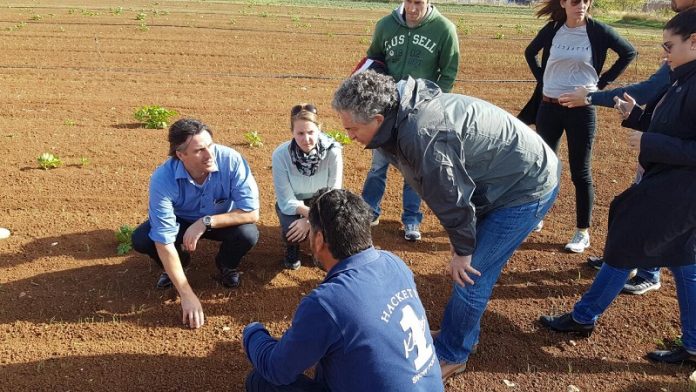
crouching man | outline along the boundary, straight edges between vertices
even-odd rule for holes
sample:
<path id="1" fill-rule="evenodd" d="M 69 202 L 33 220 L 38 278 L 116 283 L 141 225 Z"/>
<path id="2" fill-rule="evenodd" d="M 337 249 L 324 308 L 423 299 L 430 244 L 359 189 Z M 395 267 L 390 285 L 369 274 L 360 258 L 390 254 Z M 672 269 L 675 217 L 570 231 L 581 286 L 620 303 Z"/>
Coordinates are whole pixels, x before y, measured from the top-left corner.
<path id="1" fill-rule="evenodd" d="M 149 218 L 134 231 L 132 238 L 134 250 L 151 256 L 164 270 L 157 283 L 157 289 L 175 286 L 180 296 L 183 314 L 183 323 L 193 328 L 198 328 L 204 324 L 204 315 L 200 301 L 188 283 L 185 273 L 191 259 L 190 253 L 196 250 L 199 239 L 204 238 L 222 242 L 215 261 L 220 273 L 220 282 L 227 287 L 238 287 L 240 277 L 238 267 L 242 258 L 257 242 L 259 233 L 255 224 L 259 218 L 259 201 L 257 185 L 247 163 L 238 152 L 230 148 L 213 143 L 211 129 L 200 121 L 192 119 L 180 119 L 169 128 L 170 158 L 155 170 L 151 178 L 149 200 Z"/>
<path id="2" fill-rule="evenodd" d="M 317 265 L 328 272 L 323 282 L 300 302 L 291 326 L 279 340 L 271 337 L 263 325 L 257 322 L 247 325 L 244 331 L 243 340 L 246 353 L 254 368 L 246 380 L 246 391 L 400 391 L 442 391 L 441 373 L 425 313 L 417 292 L 412 273 L 401 259 L 388 252 L 376 250 L 372 245 L 370 226 L 372 214 L 368 205 L 358 196 L 345 190 L 336 189 L 332 190 L 322 189 L 313 197 L 309 213 L 310 230 L 309 237 L 310 249 Z M 306 378 L 303 372 L 316 364 L 315 379 Z"/>

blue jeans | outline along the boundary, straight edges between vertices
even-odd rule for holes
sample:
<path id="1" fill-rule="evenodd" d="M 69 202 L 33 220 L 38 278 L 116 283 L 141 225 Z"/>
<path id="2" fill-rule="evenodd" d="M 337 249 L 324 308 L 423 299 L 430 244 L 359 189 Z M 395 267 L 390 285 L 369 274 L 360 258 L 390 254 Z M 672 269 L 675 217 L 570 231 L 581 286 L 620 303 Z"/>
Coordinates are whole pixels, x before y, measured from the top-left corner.
<path id="1" fill-rule="evenodd" d="M 656 268 L 652 268 L 640 269 L 637 270 L 636 276 L 640 277 L 650 282 L 654 283 L 658 283 L 661 281 L 660 274 L 660 269 L 661 268 L 657 267 Z"/>
<path id="2" fill-rule="evenodd" d="M 572 312 L 572 317 L 576 322 L 584 324 L 594 324 L 620 292 L 630 273 L 631 268 L 616 268 L 604 263 L 595 278 L 590 288 L 585 292 L 580 300 L 576 303 Z M 675 281 L 679 306 L 682 332 L 682 340 L 685 348 L 690 351 L 696 352 L 696 263 L 684 266 L 676 267 L 670 267 Z"/>
<path id="3" fill-rule="evenodd" d="M 386 156 L 379 150 L 373 150 L 372 164 L 370 170 L 367 175 L 363 188 L 362 197 L 372 209 L 375 218 L 379 217 L 381 213 L 381 202 L 385 191 L 386 185 L 387 172 L 390 162 Z M 402 202 L 403 200 L 403 210 L 401 218 L 403 224 L 420 224 L 423 218 L 420 208 L 421 198 L 404 180 Z"/>
<path id="4" fill-rule="evenodd" d="M 449 363 L 465 363 L 473 347 L 478 341 L 480 329 L 480 320 L 486 308 L 494 286 L 503 268 L 513 253 L 544 217 L 553 204 L 558 194 L 558 186 L 553 191 L 536 201 L 513 207 L 497 209 L 480 218 L 476 227 L 476 247 L 472 256 L 471 266 L 481 273 L 479 277 L 470 275 L 476 284 L 462 287 L 455 283 L 451 297 L 446 307 L 441 325 L 441 330 L 434 342 L 438 358 Z"/>
<path id="5" fill-rule="evenodd" d="M 245 388 L 247 392 L 324 392 L 328 390 L 321 385 L 321 384 L 309 378 L 303 374 L 298 376 L 295 382 L 288 385 L 284 385 L 280 386 L 272 384 L 264 379 L 256 370 L 252 370 L 252 372 L 248 374 L 245 384 Z"/>

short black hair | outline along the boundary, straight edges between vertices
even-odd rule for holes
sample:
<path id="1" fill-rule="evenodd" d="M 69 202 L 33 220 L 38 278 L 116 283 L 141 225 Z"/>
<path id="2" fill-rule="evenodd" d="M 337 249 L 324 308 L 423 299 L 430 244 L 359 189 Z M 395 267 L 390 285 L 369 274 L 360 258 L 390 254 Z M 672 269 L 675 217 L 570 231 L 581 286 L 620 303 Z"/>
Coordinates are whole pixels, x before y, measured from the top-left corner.
<path id="1" fill-rule="evenodd" d="M 316 192 L 310 201 L 310 209 L 308 218 L 313 230 L 322 232 L 325 241 L 328 245 L 333 257 L 338 260 L 342 260 L 360 252 L 372 246 L 372 241 L 370 223 L 372 219 L 372 213 L 367 203 L 359 196 L 349 191 L 340 189 L 323 188 Z"/>
<path id="2" fill-rule="evenodd" d="M 184 118 L 177 121 L 170 126 L 168 136 L 168 140 L 170 144 L 169 155 L 177 159 L 176 152 L 186 148 L 187 142 L 191 136 L 194 136 L 206 131 L 213 137 L 213 131 L 205 124 L 199 120 L 190 118 Z"/>
<path id="3" fill-rule="evenodd" d="M 684 40 L 688 39 L 691 34 L 696 33 L 696 7 L 692 7 L 680 12 L 665 24 L 664 30 L 669 31 L 673 34 L 681 36 L 683 41 Z"/>

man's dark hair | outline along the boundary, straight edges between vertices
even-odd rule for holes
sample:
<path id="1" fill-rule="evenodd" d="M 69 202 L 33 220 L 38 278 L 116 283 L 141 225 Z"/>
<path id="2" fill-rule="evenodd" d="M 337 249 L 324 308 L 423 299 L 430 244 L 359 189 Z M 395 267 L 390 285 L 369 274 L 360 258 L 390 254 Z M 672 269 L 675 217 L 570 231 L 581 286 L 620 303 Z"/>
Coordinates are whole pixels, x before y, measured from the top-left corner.
<path id="1" fill-rule="evenodd" d="M 206 125 L 197 119 L 185 118 L 177 121 L 170 126 L 168 136 L 168 140 L 170 144 L 169 155 L 177 159 L 176 152 L 185 150 L 189 142 L 191 137 L 206 131 L 213 137 L 213 131 Z"/>
<path id="2" fill-rule="evenodd" d="M 682 40 L 686 40 L 694 33 L 696 33 L 696 7 L 692 7 L 679 13 L 667 22 L 663 30 L 670 31 L 674 35 L 681 36 Z"/>
<path id="3" fill-rule="evenodd" d="M 332 256 L 338 260 L 342 260 L 360 252 L 372 246 L 370 223 L 372 219 L 372 212 L 366 202 L 359 196 L 346 190 L 338 189 L 323 188 L 316 192 L 310 201 L 309 222 L 315 232 L 321 231 L 325 241 L 329 246 Z"/>

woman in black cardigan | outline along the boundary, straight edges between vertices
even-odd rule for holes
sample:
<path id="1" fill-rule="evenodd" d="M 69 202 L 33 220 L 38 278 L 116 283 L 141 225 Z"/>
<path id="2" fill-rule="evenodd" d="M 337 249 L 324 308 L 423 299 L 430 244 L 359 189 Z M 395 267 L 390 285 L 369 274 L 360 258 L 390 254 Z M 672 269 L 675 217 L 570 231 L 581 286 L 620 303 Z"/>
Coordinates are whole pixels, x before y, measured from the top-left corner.
<path id="1" fill-rule="evenodd" d="M 604 256 L 604 263 L 591 286 L 571 312 L 556 317 L 542 316 L 540 322 L 548 328 L 559 331 L 591 333 L 598 318 L 620 292 L 632 268 L 669 266 L 674 276 L 680 311 L 683 345 L 673 350 L 653 351 L 647 357 L 658 362 L 678 363 L 685 361 L 696 362 L 696 109 L 696 7 L 679 13 L 664 26 L 663 45 L 668 63 L 673 71 L 671 77 L 672 85 L 660 99 L 648 104 L 643 111 L 630 96 L 625 95 L 626 102 L 620 100 L 616 105 L 626 118 L 622 125 L 637 129 L 629 134 L 629 145 L 637 151 L 640 166 L 639 181 L 614 199 L 610 207 L 608 232 Z"/>
<path id="2" fill-rule="evenodd" d="M 558 98 L 561 94 L 571 92 L 578 87 L 584 87 L 591 91 L 604 88 L 622 73 L 635 56 L 635 49 L 610 27 L 589 17 L 588 12 L 592 0 L 547 0 L 536 16 L 549 16 L 550 22 L 542 28 L 526 49 L 525 56 L 531 70 L 538 83 L 533 96 L 518 117 L 528 124 L 536 124 L 537 131 L 547 144 L 557 152 L 564 129 L 568 143 L 569 164 L 576 195 L 576 230 L 565 249 L 581 254 L 590 244 L 589 231 L 594 194 L 591 172 L 591 153 L 596 127 L 596 110 L 592 105 L 570 108 L 559 105 Z M 604 74 L 602 71 L 609 48 L 619 55 L 616 61 Z M 541 65 L 536 56 L 542 50 Z"/>

